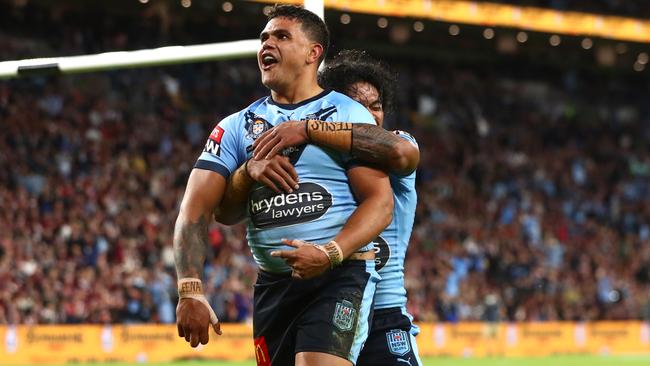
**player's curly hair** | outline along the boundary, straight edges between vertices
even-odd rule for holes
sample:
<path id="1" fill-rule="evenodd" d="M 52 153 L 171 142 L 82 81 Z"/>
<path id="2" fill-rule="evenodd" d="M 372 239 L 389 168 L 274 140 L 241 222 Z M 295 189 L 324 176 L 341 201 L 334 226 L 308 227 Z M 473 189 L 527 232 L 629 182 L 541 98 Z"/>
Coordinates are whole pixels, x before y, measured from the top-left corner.
<path id="1" fill-rule="evenodd" d="M 311 40 L 320 44 L 323 48 L 323 53 L 319 59 L 319 62 L 325 58 L 329 48 L 330 38 L 330 33 L 324 21 L 314 13 L 300 6 L 290 5 L 275 5 L 267 16 L 267 20 L 269 21 L 275 18 L 281 17 L 298 20 L 302 24 L 301 28 Z"/>
<path id="2" fill-rule="evenodd" d="M 332 89 L 342 93 L 347 94 L 351 85 L 357 82 L 366 82 L 372 85 L 378 90 L 384 111 L 390 112 L 394 106 L 395 88 L 397 80 L 395 73 L 392 72 L 386 64 L 373 58 L 363 51 L 355 50 L 342 50 L 331 60 L 319 74 L 318 81 L 321 86 L 326 89 Z"/>

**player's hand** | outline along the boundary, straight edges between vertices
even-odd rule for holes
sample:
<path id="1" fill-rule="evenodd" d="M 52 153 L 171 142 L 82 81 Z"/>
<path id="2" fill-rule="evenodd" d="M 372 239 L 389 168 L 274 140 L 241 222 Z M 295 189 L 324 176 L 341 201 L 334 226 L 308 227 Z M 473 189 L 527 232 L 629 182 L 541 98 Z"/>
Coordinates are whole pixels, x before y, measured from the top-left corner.
<path id="1" fill-rule="evenodd" d="M 284 149 L 290 147 L 303 145 L 309 141 L 306 128 L 307 121 L 287 121 L 267 131 L 263 134 L 253 143 L 254 149 L 253 159 L 257 160 L 268 159 L 280 153 Z"/>
<path id="2" fill-rule="evenodd" d="M 282 239 L 283 243 L 294 248 L 293 250 L 280 250 L 271 252 L 271 256 L 285 259 L 286 263 L 292 268 L 292 277 L 299 279 L 309 279 L 322 274 L 330 268 L 330 262 L 327 254 L 315 247 L 314 244 L 299 240 L 294 240 Z"/>
<path id="3" fill-rule="evenodd" d="M 180 298 L 176 310 L 177 325 L 179 337 L 184 337 L 186 341 L 190 343 L 191 347 L 197 347 L 199 343 L 204 345 L 208 343 L 209 339 L 209 327 L 212 326 L 215 332 L 221 336 L 220 324 L 216 316 L 212 317 L 214 313 L 207 302 L 191 298 Z"/>
<path id="4" fill-rule="evenodd" d="M 299 188 L 298 183 L 298 176 L 293 166 L 287 157 L 281 156 L 275 156 L 267 160 L 249 160 L 246 168 L 248 173 L 252 179 L 268 187 L 277 193 L 281 193 L 280 188 L 288 194 Z"/>

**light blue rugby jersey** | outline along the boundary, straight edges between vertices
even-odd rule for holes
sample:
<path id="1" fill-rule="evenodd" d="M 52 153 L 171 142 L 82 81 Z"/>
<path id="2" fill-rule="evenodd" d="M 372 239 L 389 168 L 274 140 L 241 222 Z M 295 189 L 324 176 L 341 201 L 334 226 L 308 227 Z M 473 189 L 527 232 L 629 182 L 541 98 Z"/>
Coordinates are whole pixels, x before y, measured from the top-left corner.
<path id="1" fill-rule="evenodd" d="M 357 206 L 355 199 L 348 183 L 346 169 L 351 160 L 350 155 L 311 145 L 304 145 L 297 148 L 291 148 L 284 151 L 293 164 L 299 177 L 299 189 L 290 194 L 277 194 L 264 186 L 256 183 L 248 198 L 248 216 L 247 239 L 255 260 L 262 269 L 275 273 L 291 271 L 284 260 L 269 256 L 272 250 L 292 248 L 281 243 L 282 238 L 299 239 L 322 244 L 334 239 Z M 252 144 L 263 132 L 285 121 L 313 119 L 374 124 L 374 119 L 363 106 L 347 96 L 334 91 L 325 91 L 298 104 L 289 105 L 276 103 L 269 97 L 262 98 L 243 110 L 225 118 L 213 130 L 194 168 L 213 170 L 227 178 L 252 155 Z M 373 244 L 370 243 L 361 250 L 370 250 Z"/>
<path id="2" fill-rule="evenodd" d="M 415 187 L 416 171 L 406 176 L 391 174 L 390 181 L 394 196 L 394 203 L 393 220 L 374 242 L 376 253 L 376 268 L 382 279 L 378 284 L 375 296 L 375 309 L 381 309 L 406 306 L 406 291 L 404 285 L 404 259 L 412 230 L 417 202 L 417 195 Z M 417 146 L 417 143 L 413 136 L 405 132 L 397 130 L 395 132 L 398 136 L 407 140 Z"/>

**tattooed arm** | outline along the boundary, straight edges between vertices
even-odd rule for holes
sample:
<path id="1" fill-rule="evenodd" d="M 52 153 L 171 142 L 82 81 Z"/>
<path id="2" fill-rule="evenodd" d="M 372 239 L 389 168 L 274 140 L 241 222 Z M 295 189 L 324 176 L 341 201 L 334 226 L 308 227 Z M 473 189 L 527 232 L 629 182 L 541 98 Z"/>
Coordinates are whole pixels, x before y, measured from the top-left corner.
<path id="1" fill-rule="evenodd" d="M 398 136 L 394 133 L 386 130 L 376 125 L 364 124 L 355 124 L 344 122 L 327 122 L 315 120 L 307 121 L 292 121 L 283 123 L 267 132 L 255 141 L 254 159 L 258 160 L 271 157 L 280 152 L 287 147 L 310 143 L 348 153 L 362 161 L 376 165 L 391 173 L 402 174 L 409 174 L 415 170 L 419 161 L 419 150 L 415 144 Z"/>
<path id="2" fill-rule="evenodd" d="M 208 227 L 215 209 L 222 199 L 226 183 L 225 178 L 219 174 L 207 170 L 195 169 L 191 173 L 176 222 L 173 241 L 176 267 L 178 278 L 191 277 L 201 279 L 208 240 Z"/>
<path id="3" fill-rule="evenodd" d="M 208 328 L 211 326 L 217 334 L 221 334 L 219 321 L 203 292 L 202 277 L 206 251 L 208 244 L 208 226 L 215 208 L 221 200 L 224 192 L 226 182 L 224 176 L 208 170 L 194 169 L 190 175 L 177 220 L 175 226 L 173 244 L 178 283 L 179 299 L 176 310 L 176 318 L 178 335 L 186 340 L 192 347 L 196 347 L 200 344 L 207 344 L 209 340 Z"/>
<path id="4" fill-rule="evenodd" d="M 399 137 L 394 133 L 375 125 L 361 124 L 353 124 L 352 131 L 351 154 L 363 161 L 375 164 L 387 170 L 392 173 L 403 174 L 410 174 L 416 169 L 419 162 L 419 150 L 416 145 L 407 140 Z"/>

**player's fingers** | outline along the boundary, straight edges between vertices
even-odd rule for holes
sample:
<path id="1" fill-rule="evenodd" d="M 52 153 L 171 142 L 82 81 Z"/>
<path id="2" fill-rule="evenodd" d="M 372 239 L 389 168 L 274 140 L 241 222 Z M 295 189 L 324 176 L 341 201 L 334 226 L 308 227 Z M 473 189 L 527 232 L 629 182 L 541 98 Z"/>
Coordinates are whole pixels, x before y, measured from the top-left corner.
<path id="1" fill-rule="evenodd" d="M 194 329 L 191 334 L 190 339 L 190 344 L 193 348 L 198 346 L 199 342 L 199 331 L 195 329 Z"/>
<path id="2" fill-rule="evenodd" d="M 255 148 L 257 147 L 264 142 L 265 142 L 265 140 L 272 136 L 271 131 L 274 129 L 272 129 L 265 132 L 256 139 L 253 143 L 253 147 Z"/>
<path id="3" fill-rule="evenodd" d="M 295 248 L 297 248 L 297 246 L 293 244 L 293 241 L 285 238 L 284 238 L 280 240 L 282 241 L 281 242 L 286 245 L 291 246 Z"/>
<path id="4" fill-rule="evenodd" d="M 285 170 L 284 166 L 283 166 L 279 164 L 274 167 L 274 170 L 282 180 L 282 184 L 285 189 L 288 193 L 290 193 L 295 189 L 297 188 L 298 184 L 296 180 L 292 177 L 290 173 Z"/>
<path id="5" fill-rule="evenodd" d="M 191 331 L 189 327 L 184 327 L 183 329 L 184 335 L 184 339 L 185 337 L 186 342 L 190 342 Z"/>
<path id="6" fill-rule="evenodd" d="M 283 240 L 282 238 L 282 243 L 289 246 L 296 248 L 300 248 L 299 247 L 309 244 L 307 242 L 302 240 L 296 239 L 288 239 L 284 238 Z"/>
<path id="7" fill-rule="evenodd" d="M 183 337 L 185 336 L 182 325 L 179 323 L 177 323 L 177 325 L 178 333 L 179 337 Z"/>
<path id="8" fill-rule="evenodd" d="M 208 343 L 209 339 L 209 327 L 202 327 L 202 328 L 199 335 L 199 339 L 200 343 L 204 345 Z"/>
<path id="9" fill-rule="evenodd" d="M 290 187 L 294 189 L 298 189 L 298 182 L 290 170 L 293 170 L 291 163 L 285 161 L 284 159 L 280 159 L 276 167 L 275 166 L 275 171 L 282 176 L 284 180 Z"/>
<path id="10" fill-rule="evenodd" d="M 260 183 L 261 183 L 272 190 L 276 193 L 281 193 L 280 189 L 274 184 L 275 183 L 265 176 L 261 176 L 259 179 Z"/>
<path id="11" fill-rule="evenodd" d="M 287 251 L 279 250 L 275 250 L 277 251 L 272 251 L 270 254 L 272 257 L 285 258 L 285 252 Z"/>
<path id="12" fill-rule="evenodd" d="M 277 142 L 271 145 L 270 144 L 271 148 L 267 154 L 265 159 L 269 159 L 279 154 L 284 148 L 288 147 L 288 143 L 285 141 L 279 138 Z"/>
<path id="13" fill-rule="evenodd" d="M 221 335 L 222 335 L 222 332 L 220 327 L 220 323 L 218 322 L 214 324 L 212 324 L 214 330 L 216 334 Z"/>
<path id="14" fill-rule="evenodd" d="M 274 136 L 272 140 L 268 141 L 270 142 L 266 144 L 266 155 L 262 155 L 262 152 L 260 152 L 260 156 L 265 156 L 265 159 L 270 159 L 274 156 L 281 152 L 284 148 L 288 147 L 287 143 L 279 136 Z"/>
<path id="15" fill-rule="evenodd" d="M 296 183 L 295 189 L 298 189 L 299 187 L 297 183 L 299 182 L 299 178 L 294 166 L 291 163 L 288 158 L 282 158 L 284 159 L 280 159 L 279 163 L 284 169 L 286 171 L 291 175 Z"/>
<path id="16" fill-rule="evenodd" d="M 278 143 L 280 139 L 278 136 L 275 136 L 269 135 L 269 137 L 264 141 L 257 146 L 254 151 L 254 159 L 257 160 L 261 160 L 267 155 L 274 145 Z"/>
<path id="17" fill-rule="evenodd" d="M 302 276 L 298 271 L 294 270 L 292 272 L 292 278 L 297 279 L 302 279 Z"/>
<path id="18" fill-rule="evenodd" d="M 292 193 L 293 189 L 290 185 L 290 183 L 286 182 L 283 176 L 278 173 L 274 170 L 270 170 L 267 174 L 270 179 L 275 183 L 281 187 L 284 192 L 288 193 Z"/>

